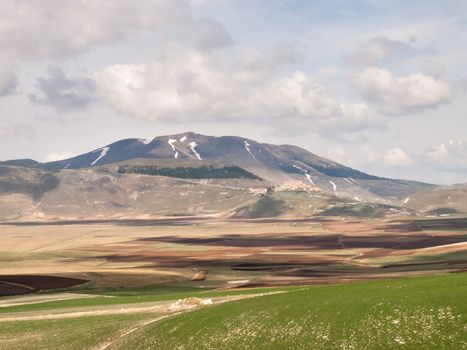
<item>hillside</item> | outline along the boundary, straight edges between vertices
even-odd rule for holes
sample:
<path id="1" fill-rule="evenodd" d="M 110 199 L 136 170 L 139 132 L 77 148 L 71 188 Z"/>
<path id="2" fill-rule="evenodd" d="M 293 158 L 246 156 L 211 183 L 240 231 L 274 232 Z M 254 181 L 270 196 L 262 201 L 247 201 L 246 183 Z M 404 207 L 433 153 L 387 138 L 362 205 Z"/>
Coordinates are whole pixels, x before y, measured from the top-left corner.
<path id="1" fill-rule="evenodd" d="M 429 190 L 416 193 L 401 201 L 401 205 L 426 213 L 429 215 L 439 215 L 446 216 L 460 214 L 467 214 L 467 183 L 463 184 L 448 186 L 442 186 Z"/>
<path id="2" fill-rule="evenodd" d="M 253 179 L 183 179 L 159 176 L 132 174 L 119 174 L 116 169 L 85 169 L 54 171 L 11 166 L 0 166 L 0 220 L 70 219 L 167 216 L 216 214 L 228 211 L 254 198 L 253 189 L 265 187 L 261 181 Z"/>
<path id="3" fill-rule="evenodd" d="M 327 286 L 306 286 L 277 293 L 228 303 L 169 318 L 141 329 L 113 345 L 111 349 L 239 349 L 386 349 L 391 348 L 424 349 L 457 349 L 467 342 L 463 326 L 467 309 L 458 296 L 466 292 L 465 275 L 456 275 L 381 281 L 358 284 Z M 227 337 L 225 329 L 230 330 Z M 420 298 L 424 300 L 421 305 Z"/>
<path id="4" fill-rule="evenodd" d="M 239 218 L 259 218 L 272 217 L 299 218 L 319 215 L 334 216 L 381 217 L 399 215 L 412 215 L 411 210 L 386 204 L 370 203 L 340 196 L 324 191 L 316 186 L 297 181 L 292 181 L 273 187 L 269 183 L 238 167 L 207 166 L 185 161 L 184 167 L 174 166 L 172 160 L 154 165 L 154 160 L 134 160 L 138 165 L 122 165 L 118 163 L 102 167 L 68 170 L 47 170 L 16 166 L 0 166 L 0 221 L 66 220 L 141 218 L 150 218 L 166 216 L 189 216 L 218 215 Z"/>

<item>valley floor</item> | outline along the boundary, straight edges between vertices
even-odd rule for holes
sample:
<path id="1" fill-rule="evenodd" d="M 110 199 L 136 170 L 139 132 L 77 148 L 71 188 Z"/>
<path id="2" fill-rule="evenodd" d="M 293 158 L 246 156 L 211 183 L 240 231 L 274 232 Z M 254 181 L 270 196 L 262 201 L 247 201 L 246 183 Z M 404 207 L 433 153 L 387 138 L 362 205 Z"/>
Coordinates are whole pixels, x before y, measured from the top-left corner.
<path id="1" fill-rule="evenodd" d="M 166 284 L 196 287 L 228 288 L 308 284 L 337 283 L 378 278 L 460 271 L 467 269 L 467 218 L 415 219 L 363 219 L 319 218 L 297 220 L 277 219 L 233 220 L 178 218 L 176 219 L 112 221 L 25 223 L 0 225 L 2 244 L 0 250 L 0 295 L 24 294 L 41 290 L 72 287 L 90 290 L 113 287 L 135 287 L 157 284 Z"/>
<path id="2" fill-rule="evenodd" d="M 232 220 L 178 218 L 159 220 L 27 223 L 0 225 L 2 240 L 0 251 L 0 345 L 2 349 L 263 349 L 334 349 L 383 349 L 392 348 L 415 349 L 466 349 L 467 309 L 462 296 L 467 295 L 467 218 L 409 219 L 362 219 L 320 218 L 297 220 L 282 219 Z"/>

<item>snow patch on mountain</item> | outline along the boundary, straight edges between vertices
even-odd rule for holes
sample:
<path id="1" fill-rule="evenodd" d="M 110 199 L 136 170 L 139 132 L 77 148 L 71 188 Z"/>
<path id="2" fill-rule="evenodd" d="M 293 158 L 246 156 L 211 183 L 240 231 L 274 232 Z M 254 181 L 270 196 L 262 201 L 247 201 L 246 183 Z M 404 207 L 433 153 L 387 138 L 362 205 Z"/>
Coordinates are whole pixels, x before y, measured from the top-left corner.
<path id="1" fill-rule="evenodd" d="M 168 143 L 172 148 L 174 152 L 174 158 L 177 159 L 179 155 L 179 154 L 174 145 L 175 141 L 176 142 L 178 141 L 175 139 L 170 139 L 169 138 Z"/>
<path id="2" fill-rule="evenodd" d="M 138 141 L 143 144 L 147 145 L 151 143 L 156 137 L 152 137 L 152 138 L 143 139 L 139 139 Z"/>
<path id="3" fill-rule="evenodd" d="M 308 171 L 304 169 L 297 165 L 293 164 L 292 166 L 297 169 L 303 172 L 308 181 L 314 186 L 315 186 L 315 185 L 312 179 L 311 180 L 311 176 L 308 173 Z"/>
<path id="4" fill-rule="evenodd" d="M 410 198 L 408 197 L 404 199 L 406 200 L 403 201 L 403 204 L 405 204 L 409 202 Z"/>
<path id="5" fill-rule="evenodd" d="M 347 182 L 352 185 L 357 185 L 358 187 L 358 183 L 356 183 L 354 179 L 352 177 L 344 178 L 346 177 L 342 178 Z"/>
<path id="6" fill-rule="evenodd" d="M 93 153 L 100 151 L 100 155 L 91 163 L 91 165 L 95 165 L 99 160 L 106 156 L 106 155 L 110 149 L 109 147 L 104 147 L 94 151 Z"/>
<path id="7" fill-rule="evenodd" d="M 314 182 L 312 181 L 314 180 L 312 180 L 310 175 L 306 173 L 305 175 L 308 181 L 314 186 L 315 186 Z"/>
<path id="8" fill-rule="evenodd" d="M 254 155 L 251 151 L 250 146 L 251 146 L 248 141 L 244 140 L 244 143 L 246 151 L 248 152 L 255 161 L 257 161 L 256 157 Z"/>
<path id="9" fill-rule="evenodd" d="M 302 168 L 297 165 L 292 165 L 293 167 L 305 173 L 308 172 L 306 170 Z"/>
<path id="10" fill-rule="evenodd" d="M 185 136 L 181 137 L 179 140 L 180 142 L 184 142 L 187 138 L 186 134 Z"/>
<path id="11" fill-rule="evenodd" d="M 337 194 L 337 188 L 336 184 L 332 181 L 329 180 L 329 182 L 332 186 L 335 194 Z"/>
<path id="12" fill-rule="evenodd" d="M 195 155 L 198 159 L 198 160 L 202 160 L 201 156 L 200 155 L 196 150 L 195 148 L 197 145 L 197 143 L 195 142 L 190 142 L 189 144 L 190 148 Z"/>

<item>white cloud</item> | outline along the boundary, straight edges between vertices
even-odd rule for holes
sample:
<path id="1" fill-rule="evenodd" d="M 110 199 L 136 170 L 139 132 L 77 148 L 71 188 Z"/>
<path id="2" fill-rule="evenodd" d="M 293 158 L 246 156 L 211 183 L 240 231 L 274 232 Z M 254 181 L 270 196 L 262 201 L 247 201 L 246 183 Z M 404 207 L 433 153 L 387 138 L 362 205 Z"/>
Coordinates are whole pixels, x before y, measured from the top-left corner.
<path id="1" fill-rule="evenodd" d="M 445 66 L 440 62 L 435 60 L 429 59 L 424 61 L 422 68 L 424 73 L 436 79 L 439 79 L 444 75 L 445 71 Z"/>
<path id="2" fill-rule="evenodd" d="M 384 161 L 385 165 L 393 167 L 406 167 L 411 165 L 412 161 L 410 157 L 400 148 L 397 147 L 392 149 L 388 150 L 384 156 Z"/>
<path id="3" fill-rule="evenodd" d="M 388 150 L 384 157 L 384 164 L 392 169 L 387 168 L 399 177 L 408 178 L 426 181 L 434 183 L 443 183 L 447 184 L 452 183 L 467 182 L 467 140 L 451 140 L 429 147 L 422 151 L 414 151 L 408 154 L 398 147 Z"/>
<path id="4" fill-rule="evenodd" d="M 388 115 L 401 115 L 416 112 L 421 112 L 427 109 L 434 108 L 449 101 L 452 93 L 449 84 L 429 76 L 418 73 L 400 77 L 394 76 L 390 71 L 375 67 L 370 67 L 355 75 L 354 83 L 363 97 L 369 102 L 375 104 L 381 113 Z"/>
<path id="5" fill-rule="evenodd" d="M 71 1 L 67 0 L 44 0 L 40 1 L 30 0 L 17 1 L 13 0 L 3 0 L 0 4 L 0 16 L 2 23 L 0 30 L 0 46 L 4 52 L 16 57 L 33 60 L 72 53 L 79 53 L 92 47 L 99 46 L 129 38 L 143 31 L 157 31 L 162 35 L 171 35 L 178 34 L 208 46 L 225 45 L 225 41 L 231 40 L 221 25 L 214 21 L 194 18 L 190 4 L 182 0 L 114 0 L 110 1 L 92 0 Z"/>
<path id="6" fill-rule="evenodd" d="M 467 170 L 467 140 L 449 140 L 449 141 L 433 146 L 427 149 L 422 153 L 421 158 L 425 164 L 429 164 L 435 167 L 443 169 L 460 169 Z"/>
<path id="7" fill-rule="evenodd" d="M 385 36 L 377 36 L 379 37 L 372 38 L 362 43 L 355 48 L 352 53 L 344 56 L 349 62 L 360 65 L 366 66 L 370 66 L 378 63 L 391 55 L 400 54 L 410 49 L 414 39 L 412 38 L 408 41 L 392 40 Z"/>
<path id="8" fill-rule="evenodd" d="M 1 0 L 0 5 L 0 45 L 2 57 L 0 57 L 0 96 L 10 93 L 16 86 L 15 66 L 21 68 L 22 63 L 26 62 L 46 60 L 53 58 L 75 57 L 90 49 L 124 41 L 147 32 L 155 33 L 164 40 L 176 40 L 200 50 L 208 50 L 233 45 L 233 40 L 220 23 L 206 18 L 195 18 L 190 3 L 183 0 L 114 0 L 110 1 L 94 0 L 39 0 Z"/>
<path id="9" fill-rule="evenodd" d="M 442 144 L 431 147 L 430 149 L 426 151 L 426 155 L 430 160 L 438 162 L 442 162 L 447 160 L 449 156 L 449 152 L 447 149 L 446 144 L 442 143 Z"/>
<path id="10" fill-rule="evenodd" d="M 268 122 L 272 120 L 298 118 L 315 130 L 327 128 L 340 128 L 350 131 L 373 127 L 377 124 L 364 103 L 342 103 L 320 82 L 312 76 L 300 71 L 287 74 L 277 73 L 283 60 L 277 61 L 255 50 L 240 47 L 223 52 L 203 52 L 196 50 L 184 50 L 176 47 L 172 47 L 146 64 L 128 65 L 114 65 L 94 75 L 101 95 L 106 104 L 122 114 L 149 120 L 167 119 L 216 121 L 239 118 L 249 119 L 254 118 Z"/>
<path id="11" fill-rule="evenodd" d="M 63 151 L 65 152 L 47 154 L 44 158 L 43 162 L 50 162 L 62 160 L 70 158 L 75 156 L 76 155 L 72 152 L 68 151 Z"/>

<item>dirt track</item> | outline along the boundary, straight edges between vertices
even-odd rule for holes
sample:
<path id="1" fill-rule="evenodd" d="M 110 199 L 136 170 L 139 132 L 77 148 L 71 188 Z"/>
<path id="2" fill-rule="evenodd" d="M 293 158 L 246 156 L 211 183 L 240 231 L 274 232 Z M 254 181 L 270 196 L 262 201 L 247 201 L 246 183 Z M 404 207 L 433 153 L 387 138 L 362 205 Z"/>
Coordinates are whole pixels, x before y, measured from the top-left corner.
<path id="1" fill-rule="evenodd" d="M 6 314 L 0 318 L 0 322 L 49 320 L 94 316 L 117 315 L 141 313 L 175 314 L 173 312 L 185 311 L 204 306 L 204 304 L 190 304 L 179 306 L 174 310 L 174 300 L 170 301 L 145 303 L 139 303 L 121 305 L 103 306 L 98 306 L 86 309 L 80 308 L 70 308 L 65 311 L 60 309 L 44 315 L 44 311 L 30 312 L 10 314 Z M 212 298 L 214 304 L 218 304 L 236 300 L 250 298 L 272 294 L 276 294 L 281 292 L 273 292 L 269 293 L 263 293 L 244 295 L 226 297 Z"/>
<path id="2" fill-rule="evenodd" d="M 104 350 L 115 344 L 115 343 L 124 338 L 130 334 L 148 325 L 169 317 L 177 315 L 182 313 L 183 312 L 179 312 L 168 315 L 164 315 L 141 323 L 137 326 L 124 331 L 112 339 L 109 340 L 102 344 L 98 345 L 98 346 L 91 349 L 92 350 Z"/>

